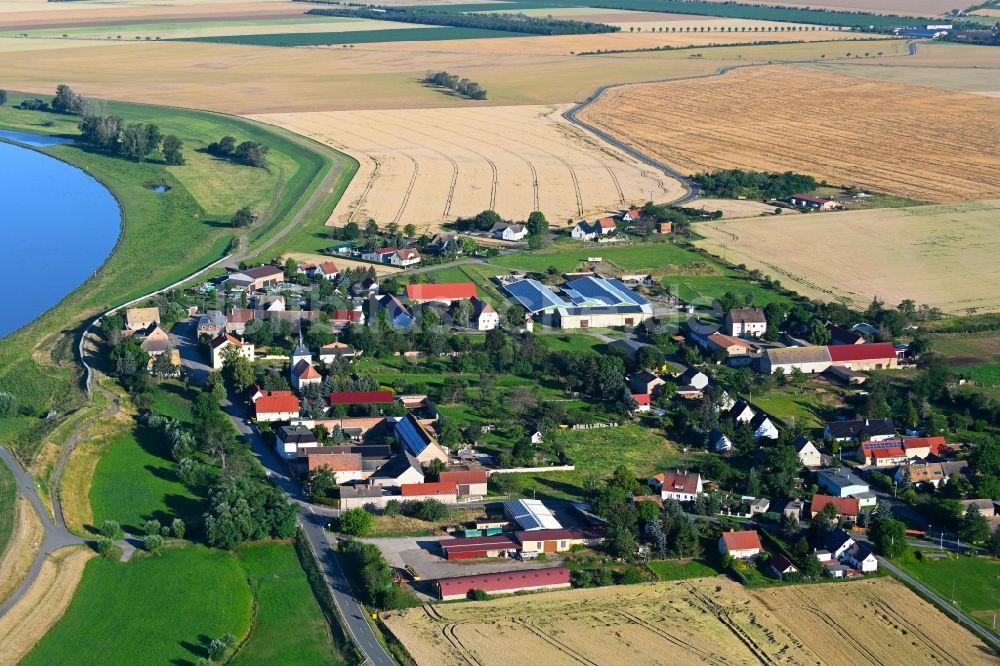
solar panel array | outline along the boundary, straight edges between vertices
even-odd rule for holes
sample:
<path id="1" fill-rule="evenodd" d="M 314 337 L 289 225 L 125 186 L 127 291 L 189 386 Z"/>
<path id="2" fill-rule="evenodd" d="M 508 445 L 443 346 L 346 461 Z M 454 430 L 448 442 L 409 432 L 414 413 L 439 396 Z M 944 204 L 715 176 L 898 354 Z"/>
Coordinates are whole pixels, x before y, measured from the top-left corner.
<path id="1" fill-rule="evenodd" d="M 562 527 L 551 511 L 538 500 L 515 500 L 506 502 L 504 506 L 509 515 L 519 524 L 524 531 L 529 531 L 543 529 L 558 529 Z"/>
<path id="2" fill-rule="evenodd" d="M 397 440 L 401 442 L 412 455 L 417 456 L 430 444 L 423 432 L 419 430 L 412 417 L 405 417 L 397 422 L 395 426 L 395 433 Z"/>
<path id="3" fill-rule="evenodd" d="M 564 301 L 558 298 L 548 287 L 533 279 L 524 279 L 504 285 L 507 292 L 525 308 L 530 314 L 547 309 L 567 305 Z"/>

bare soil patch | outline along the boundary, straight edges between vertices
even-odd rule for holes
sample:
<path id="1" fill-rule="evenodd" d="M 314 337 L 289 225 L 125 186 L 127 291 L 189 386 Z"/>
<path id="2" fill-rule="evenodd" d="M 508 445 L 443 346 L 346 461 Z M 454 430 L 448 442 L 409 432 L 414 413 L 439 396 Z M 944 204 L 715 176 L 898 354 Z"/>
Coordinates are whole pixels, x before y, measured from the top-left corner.
<path id="1" fill-rule="evenodd" d="M 0 619 L 0 666 L 12 666 L 20 661 L 62 616 L 67 608 L 80 581 L 87 561 L 96 555 L 90 548 L 82 545 L 63 548 L 46 557 L 38 576 L 23 598 Z"/>
<path id="2" fill-rule="evenodd" d="M 794 67 L 780 66 L 736 69 L 720 77 L 613 88 L 580 116 L 624 141 L 632 143 L 686 173 L 726 168 L 805 172 L 840 185 L 852 185 L 924 201 L 954 201 L 995 198 L 1000 192 L 1000 101 L 980 96 L 869 80 Z"/>

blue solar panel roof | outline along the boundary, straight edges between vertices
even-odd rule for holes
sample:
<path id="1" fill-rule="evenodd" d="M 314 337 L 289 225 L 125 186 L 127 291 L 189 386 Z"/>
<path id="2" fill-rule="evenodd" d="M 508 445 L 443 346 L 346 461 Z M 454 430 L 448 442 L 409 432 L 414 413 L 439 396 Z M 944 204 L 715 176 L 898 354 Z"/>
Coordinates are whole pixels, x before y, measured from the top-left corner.
<path id="1" fill-rule="evenodd" d="M 533 279 L 525 279 L 510 283 L 505 286 L 507 292 L 529 312 L 533 313 L 549 308 L 563 306 L 567 304 L 557 297 L 548 287 Z"/>
<path id="2" fill-rule="evenodd" d="M 418 456 L 429 444 L 429 442 L 423 433 L 418 428 L 411 417 L 407 417 L 402 419 L 396 423 L 395 432 L 397 438 L 411 455 Z"/>
<path id="3" fill-rule="evenodd" d="M 625 285 L 624 283 L 617 279 L 613 278 L 609 278 L 605 280 L 605 282 L 622 294 L 628 301 L 637 305 L 644 305 L 648 304 L 648 300 Z"/>

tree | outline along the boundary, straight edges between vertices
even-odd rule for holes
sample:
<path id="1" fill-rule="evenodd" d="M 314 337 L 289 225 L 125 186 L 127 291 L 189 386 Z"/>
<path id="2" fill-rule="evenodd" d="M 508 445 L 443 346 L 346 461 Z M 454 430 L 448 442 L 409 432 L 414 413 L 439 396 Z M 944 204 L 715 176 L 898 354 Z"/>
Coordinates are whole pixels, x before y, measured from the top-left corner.
<path id="1" fill-rule="evenodd" d="M 256 216 L 250 208 L 246 207 L 242 207 L 235 213 L 231 219 L 231 225 L 238 228 L 246 227 L 252 224 Z"/>
<path id="2" fill-rule="evenodd" d="M 660 511 L 660 507 L 656 502 L 650 501 L 642 501 L 637 503 L 636 507 L 637 511 L 637 516 L 640 522 L 651 525 L 654 523 L 658 523 L 658 518 Z"/>
<path id="3" fill-rule="evenodd" d="M 623 504 L 608 517 L 608 525 L 604 545 L 614 557 L 629 558 L 634 554 L 638 543 L 637 538 L 637 517 L 635 509 L 631 504 Z"/>
<path id="4" fill-rule="evenodd" d="M 158 554 L 164 544 L 163 537 L 158 534 L 147 534 L 143 540 L 143 546 L 145 550 L 151 553 Z"/>
<path id="5" fill-rule="evenodd" d="M 121 538 L 123 533 L 119 523 L 113 520 L 106 520 L 102 522 L 101 533 L 106 539 L 117 540 Z"/>
<path id="6" fill-rule="evenodd" d="M 83 113 L 86 100 L 81 94 L 77 93 L 68 85 L 62 84 L 57 86 L 57 92 L 51 103 L 52 109 L 59 113 L 78 115 L 82 115 Z"/>
<path id="7" fill-rule="evenodd" d="M 355 508 L 348 510 L 341 514 L 338 523 L 338 528 L 341 533 L 347 534 L 353 536 L 364 536 L 370 531 L 374 523 L 374 518 L 369 512 L 362 508 Z"/>
<path id="8" fill-rule="evenodd" d="M 959 536 L 964 540 L 971 544 L 980 543 L 987 540 L 990 536 L 989 527 L 989 523 L 982 514 L 978 506 L 970 504 L 966 510 L 959 527 Z"/>
<path id="9" fill-rule="evenodd" d="M 186 526 L 183 520 L 179 518 L 174 518 L 171 524 L 171 532 L 175 538 L 179 539 L 183 539 L 186 532 Z"/>
<path id="10" fill-rule="evenodd" d="M 97 549 L 99 554 L 103 557 L 111 557 L 115 547 L 113 540 L 107 538 L 103 538 L 98 541 L 98 545 Z"/>
<path id="11" fill-rule="evenodd" d="M 211 641 L 208 648 L 209 659 L 213 661 L 222 661 L 228 651 L 236 645 L 236 639 L 230 632 L 221 637 Z"/>
<path id="12" fill-rule="evenodd" d="M 446 467 L 445 463 L 438 459 L 432 459 L 427 465 L 425 469 L 427 476 L 431 479 L 439 479 L 441 472 L 445 471 Z M 457 427 L 457 425 L 453 427 Z"/>
<path id="13" fill-rule="evenodd" d="M 648 523 L 648 534 L 653 544 L 655 554 L 660 558 L 667 558 L 668 538 L 660 519 L 654 519 Z"/>
<path id="14" fill-rule="evenodd" d="M 250 141 L 244 141 L 237 146 L 234 152 L 234 157 L 248 166 L 265 168 L 267 164 L 267 156 L 269 152 L 269 147 L 262 144 Z"/>
<path id="15" fill-rule="evenodd" d="M 2 89 L 0 89 L 0 106 L 2 106 L 6 104 L 8 99 L 8 94 L 6 90 Z"/>
<path id="16" fill-rule="evenodd" d="M 544 246 L 548 243 L 548 232 L 549 224 L 543 213 L 539 211 L 534 211 L 529 215 L 526 225 L 529 235 L 529 248 L 540 248 Z"/>
<path id="17" fill-rule="evenodd" d="M 891 516 L 887 512 L 878 514 L 868 527 L 868 535 L 877 552 L 885 557 L 892 559 L 898 558 L 906 551 L 907 547 L 905 536 L 905 524 Z"/>
<path id="18" fill-rule="evenodd" d="M 798 518 L 793 514 L 783 513 L 780 523 L 780 527 L 781 533 L 785 539 L 791 539 L 798 535 L 801 529 L 801 528 Z"/>
<path id="19" fill-rule="evenodd" d="M 996 558 L 1000 558 L 1000 526 L 997 527 L 990 537 L 986 545 L 990 553 Z"/>
<path id="20" fill-rule="evenodd" d="M 18 405 L 16 397 L 9 393 L 4 392 L 0 392 L 0 418 L 6 418 L 15 416 L 18 412 Z"/>
<path id="21" fill-rule="evenodd" d="M 330 497 L 331 491 L 337 487 L 335 474 L 328 465 L 323 465 L 309 472 L 303 485 L 303 488 L 307 496 L 314 501 Z"/>
<path id="22" fill-rule="evenodd" d="M 211 492 L 211 508 L 205 517 L 205 531 L 209 545 L 232 550 L 244 541 L 268 538 L 288 538 L 295 534 L 297 507 L 289 503 L 282 492 L 267 482 L 250 476 L 241 476 L 231 479 Z"/>
<path id="23" fill-rule="evenodd" d="M 118 152 L 120 156 L 133 161 L 141 162 L 151 153 L 159 149 L 161 135 L 156 125 L 148 124 L 133 123 L 126 126 L 121 135 Z"/>
<path id="24" fill-rule="evenodd" d="M 836 508 L 832 503 L 827 503 L 821 510 L 811 521 L 810 529 L 814 541 L 820 543 L 826 539 L 834 530 L 834 526 L 838 516 Z"/>
<path id="25" fill-rule="evenodd" d="M 204 385 L 203 390 L 218 401 L 224 400 L 227 394 L 223 377 L 220 372 L 217 371 L 208 373 Z"/>
<path id="26" fill-rule="evenodd" d="M 155 520 L 149 520 L 145 522 L 143 530 L 146 535 L 160 534 L 161 529 L 161 525 L 159 521 L 154 519 Z"/>
<path id="27" fill-rule="evenodd" d="M 177 166 L 186 164 L 182 153 L 183 143 L 176 135 L 168 135 L 163 139 L 162 146 L 162 152 L 167 165 Z"/>
<path id="28" fill-rule="evenodd" d="M 682 516 L 677 522 L 676 530 L 674 534 L 674 550 L 679 557 L 697 557 L 700 553 L 700 545 L 698 532 L 692 521 Z"/>

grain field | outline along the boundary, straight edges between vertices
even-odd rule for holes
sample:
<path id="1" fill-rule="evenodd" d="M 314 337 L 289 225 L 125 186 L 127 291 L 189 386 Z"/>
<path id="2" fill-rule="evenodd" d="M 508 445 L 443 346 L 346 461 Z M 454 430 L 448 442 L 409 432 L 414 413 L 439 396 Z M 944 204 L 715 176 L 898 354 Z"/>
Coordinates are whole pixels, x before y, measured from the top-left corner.
<path id="1" fill-rule="evenodd" d="M 924 663 L 928 662 L 978 664 L 989 663 L 981 643 L 899 584 L 884 580 L 805 586 L 801 595 L 808 611 L 822 621 L 804 622 L 793 614 L 797 587 L 754 593 L 725 578 L 708 579 L 566 591 L 457 604 L 429 605 L 389 615 L 384 622 L 420 666 L 505 665 L 512 663 L 577 664 L 715 664 Z M 857 631 L 849 614 L 859 609 L 870 627 Z M 889 603 L 881 603 L 876 595 L 884 589 Z M 841 622 L 832 628 L 821 613 Z M 899 654 L 910 657 L 909 661 L 897 661 Z"/>
<path id="2" fill-rule="evenodd" d="M 1000 200 L 902 208 L 771 216 L 754 219 L 698 223 L 697 232 L 705 238 L 695 244 L 734 263 L 743 263 L 781 281 L 785 286 L 814 299 L 843 301 L 862 309 L 876 296 L 892 306 L 907 298 L 956 314 L 1000 311 L 1000 291 L 995 287 L 1000 279 L 1000 264 L 995 260 L 1000 251 Z"/>
<path id="3" fill-rule="evenodd" d="M 552 221 L 591 216 L 647 200 L 668 201 L 683 195 L 679 183 L 588 136 L 562 120 L 560 105 L 476 108 L 274 114 L 253 117 L 264 122 L 275 124 L 342 150 L 358 159 L 362 166 L 332 216 L 329 225 L 373 218 L 380 223 L 414 224 L 425 229 L 491 208 L 510 219 L 525 219 L 532 210 L 542 210 Z"/>
<path id="4" fill-rule="evenodd" d="M 742 68 L 717 77 L 663 83 L 627 86 L 609 90 L 598 102 L 580 114 L 584 119 L 687 173 L 725 168 L 805 172 L 839 185 L 852 185 L 920 200 L 946 202 L 1000 197 L 1000 100 L 919 86 L 875 81 L 793 66 Z"/>

